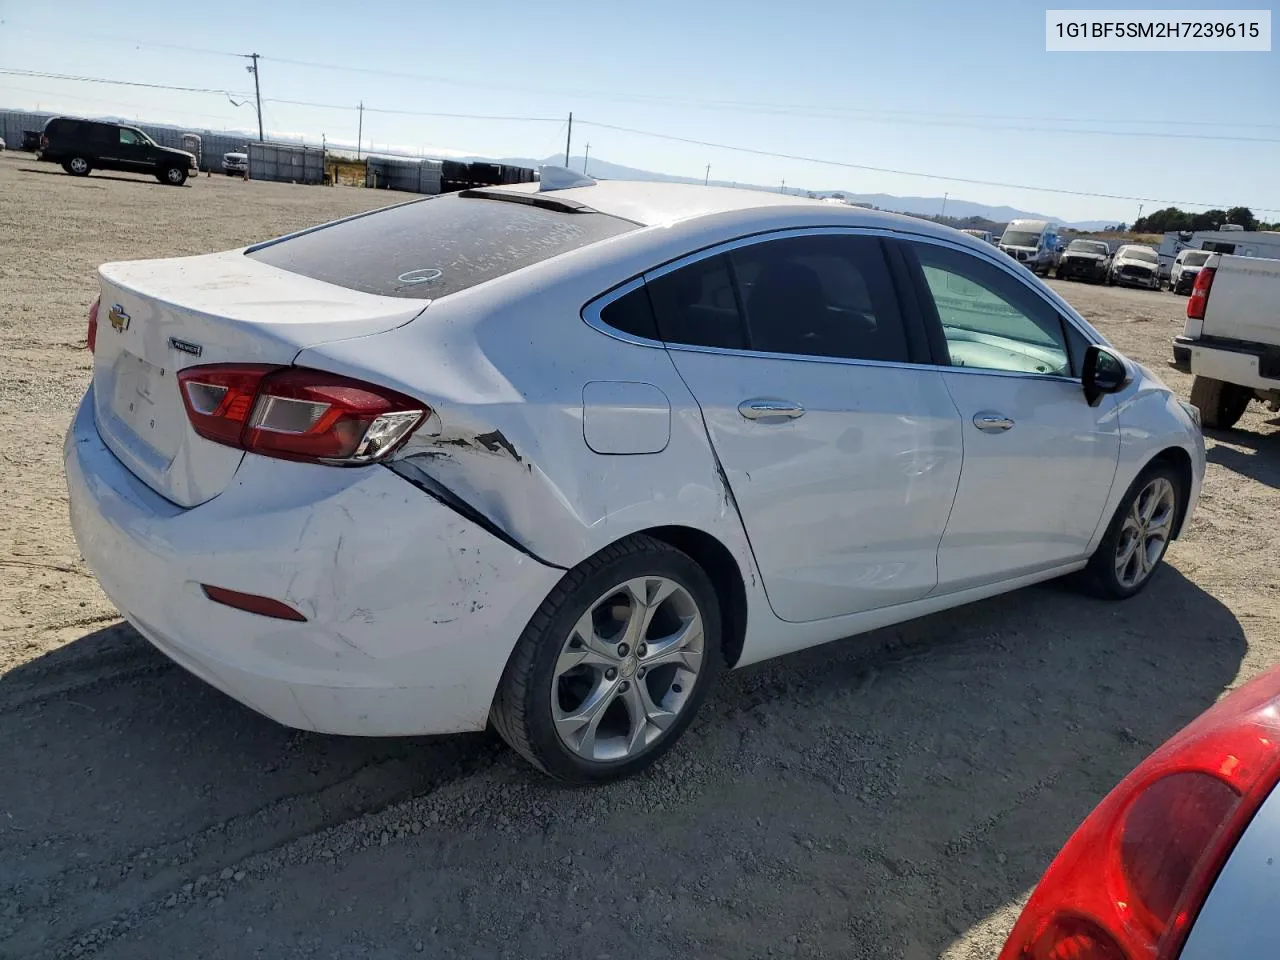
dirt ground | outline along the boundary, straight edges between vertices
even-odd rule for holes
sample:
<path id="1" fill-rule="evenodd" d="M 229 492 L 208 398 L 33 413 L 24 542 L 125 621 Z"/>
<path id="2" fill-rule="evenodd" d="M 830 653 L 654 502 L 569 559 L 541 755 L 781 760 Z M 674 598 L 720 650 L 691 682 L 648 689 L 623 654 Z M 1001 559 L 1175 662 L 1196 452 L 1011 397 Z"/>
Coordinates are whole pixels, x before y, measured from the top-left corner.
<path id="1" fill-rule="evenodd" d="M 1054 583 L 736 672 L 724 680 L 683 742 L 647 776 L 605 789 L 564 789 L 534 774 L 488 735 L 372 741 L 311 735 L 276 726 L 183 673 L 120 622 L 80 560 L 68 526 L 60 453 L 63 434 L 89 376 L 84 323 L 100 262 L 220 250 L 400 198 L 393 194 L 201 178 L 181 190 L 130 176 L 74 179 L 21 153 L 0 157 L 0 487 L 0 956 L 147 958 L 656 957 L 990 958 L 1049 859 L 1088 810 L 1140 757 L 1233 686 L 1280 660 L 1280 596 L 1274 574 L 1280 506 L 1280 423 L 1255 404 L 1237 432 L 1211 438 L 1205 494 L 1190 529 L 1144 595 L 1123 605 L 1089 600 Z M 1053 283 L 1118 345 L 1188 395 L 1188 379 L 1166 368 L 1170 338 L 1180 330 L 1184 297 Z"/>

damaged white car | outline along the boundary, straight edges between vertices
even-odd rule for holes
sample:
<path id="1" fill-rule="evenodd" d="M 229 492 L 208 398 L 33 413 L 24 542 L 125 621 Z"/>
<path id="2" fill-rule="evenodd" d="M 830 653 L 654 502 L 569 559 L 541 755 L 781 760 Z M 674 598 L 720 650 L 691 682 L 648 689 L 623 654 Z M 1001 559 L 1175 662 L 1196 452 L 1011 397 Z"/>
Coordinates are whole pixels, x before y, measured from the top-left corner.
<path id="1" fill-rule="evenodd" d="M 1141 367 L 1118 355 L 1066 302 L 987 244 L 920 220 L 773 194 L 672 184 L 574 181 L 476 189 L 397 205 L 242 250 L 191 258 L 106 264 L 88 328 L 95 375 L 66 440 L 71 521 L 84 556 L 122 615 L 172 660 L 261 713 L 296 728 L 372 737 L 495 729 L 538 768 L 571 781 L 604 781 L 648 766 L 686 730 L 718 672 L 1084 569 L 1103 595 L 1125 598 L 1143 588 L 1197 501 L 1204 468 L 1203 442 L 1193 412 Z"/>

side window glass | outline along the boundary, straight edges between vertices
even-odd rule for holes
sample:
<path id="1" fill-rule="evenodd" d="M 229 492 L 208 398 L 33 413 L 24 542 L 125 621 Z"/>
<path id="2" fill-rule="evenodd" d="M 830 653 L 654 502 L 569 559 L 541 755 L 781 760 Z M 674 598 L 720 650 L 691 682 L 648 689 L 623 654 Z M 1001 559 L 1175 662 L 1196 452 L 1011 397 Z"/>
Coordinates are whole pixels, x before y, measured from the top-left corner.
<path id="1" fill-rule="evenodd" d="M 605 324 L 621 332 L 653 340 L 660 339 L 647 288 L 642 282 L 638 288 L 614 300 L 601 310 L 600 317 Z"/>
<path id="2" fill-rule="evenodd" d="M 137 135 L 133 131 L 126 128 L 121 128 L 119 132 L 119 140 L 121 144 L 128 145 L 133 145 L 139 142 Z"/>
<path id="3" fill-rule="evenodd" d="M 932 244 L 912 243 L 938 315 L 950 355 L 951 365 L 1000 371 L 1057 376 L 1071 376 L 1073 367 L 1062 321 L 1055 307 L 1010 275 L 973 255 Z"/>
<path id="4" fill-rule="evenodd" d="M 669 343 L 730 349 L 744 349 L 746 344 L 742 322 L 727 260 L 724 255 L 716 255 L 647 281 L 647 286 L 661 340 Z"/>
<path id="5" fill-rule="evenodd" d="M 879 240 L 867 237 L 823 235 L 772 240 L 736 249 L 730 254 L 744 307 L 749 348 L 763 352 L 896 362 L 909 361 L 905 332 Z"/>

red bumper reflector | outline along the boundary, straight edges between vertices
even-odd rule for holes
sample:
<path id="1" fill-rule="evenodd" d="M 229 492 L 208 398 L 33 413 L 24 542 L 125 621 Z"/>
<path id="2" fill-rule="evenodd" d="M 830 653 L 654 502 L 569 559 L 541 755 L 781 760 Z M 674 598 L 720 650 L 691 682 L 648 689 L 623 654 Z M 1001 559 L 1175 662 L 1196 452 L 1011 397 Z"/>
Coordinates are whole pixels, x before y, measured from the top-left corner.
<path id="1" fill-rule="evenodd" d="M 279 619 L 302 622 L 306 622 L 306 617 L 282 602 L 270 598 L 235 591 L 205 584 L 201 584 L 202 590 L 209 599 L 222 604 L 251 613 Z"/>

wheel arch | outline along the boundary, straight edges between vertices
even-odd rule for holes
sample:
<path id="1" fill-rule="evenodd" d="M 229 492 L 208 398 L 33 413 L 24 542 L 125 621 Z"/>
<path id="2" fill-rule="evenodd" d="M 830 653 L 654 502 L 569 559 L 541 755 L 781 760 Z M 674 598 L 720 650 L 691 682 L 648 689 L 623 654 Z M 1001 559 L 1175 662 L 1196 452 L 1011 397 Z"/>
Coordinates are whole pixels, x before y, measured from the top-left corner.
<path id="1" fill-rule="evenodd" d="M 1144 468 L 1144 471 L 1154 465 L 1161 464 L 1169 465 L 1177 473 L 1179 480 L 1178 502 L 1177 507 L 1178 513 L 1172 539 L 1178 539 L 1182 531 L 1187 515 L 1187 509 L 1194 482 L 1194 473 L 1190 454 L 1180 446 L 1170 446 L 1157 453 Z"/>
<path id="2" fill-rule="evenodd" d="M 677 525 L 668 525 L 635 531 L 666 543 L 690 556 L 709 576 L 720 601 L 724 632 L 722 651 L 726 665 L 732 668 L 740 659 L 745 641 L 748 609 L 745 581 L 738 563 L 729 548 L 713 535 L 693 527 Z"/>

